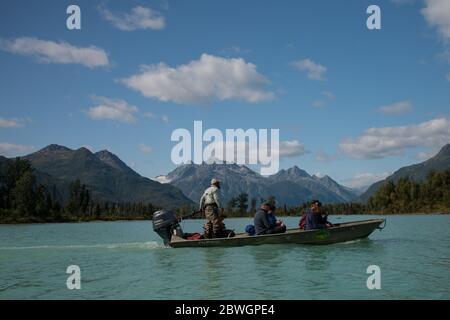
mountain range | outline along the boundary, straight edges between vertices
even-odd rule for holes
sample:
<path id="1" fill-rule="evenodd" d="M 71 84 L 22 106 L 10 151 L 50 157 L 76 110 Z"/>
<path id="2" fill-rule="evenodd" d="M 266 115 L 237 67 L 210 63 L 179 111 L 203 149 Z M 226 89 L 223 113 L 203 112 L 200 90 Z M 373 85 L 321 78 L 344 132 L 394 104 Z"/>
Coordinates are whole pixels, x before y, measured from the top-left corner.
<path id="1" fill-rule="evenodd" d="M 181 191 L 172 185 L 162 184 L 150 179 L 141 176 L 129 167 L 115 155 L 106 150 L 94 153 L 85 148 L 74 150 L 58 145 L 51 145 L 22 158 L 30 161 L 34 169 L 38 182 L 42 184 L 60 200 L 65 201 L 68 197 L 69 184 L 77 178 L 88 187 L 94 200 L 100 202 L 134 202 L 151 203 L 157 206 L 173 208 L 193 203 Z"/>
<path id="2" fill-rule="evenodd" d="M 156 206 L 171 208 L 197 203 L 203 192 L 209 185 L 212 178 L 216 178 L 222 181 L 222 191 L 224 204 L 240 193 L 247 193 L 250 199 L 254 198 L 258 202 L 271 196 L 275 197 L 279 205 L 294 206 L 315 198 L 325 203 L 358 202 L 366 202 L 385 181 L 394 181 L 407 176 L 416 181 L 422 181 L 431 170 L 450 170 L 450 144 L 445 145 L 435 156 L 421 163 L 401 168 L 384 180 L 374 183 L 362 194 L 356 190 L 341 185 L 328 176 L 319 177 L 308 173 L 296 166 L 288 169 L 283 169 L 273 175 L 265 177 L 247 167 L 231 163 L 187 164 L 179 166 L 165 176 L 159 176 L 152 180 L 141 176 L 114 154 L 106 150 L 94 153 L 85 148 L 73 150 L 63 146 L 53 144 L 22 158 L 29 160 L 33 166 L 38 183 L 44 185 L 55 198 L 63 202 L 69 198 L 69 184 L 77 178 L 88 187 L 94 200 L 100 202 L 136 202 L 151 203 Z M 0 164 L 11 160 L 0 155 Z"/>
<path id="3" fill-rule="evenodd" d="M 352 190 L 341 185 L 328 176 L 320 177 L 309 174 L 296 166 L 286 170 L 281 170 L 275 175 L 264 177 L 247 167 L 228 163 L 198 164 L 186 164 L 178 167 L 167 175 L 154 178 L 159 182 L 173 185 L 177 187 L 194 202 L 198 202 L 203 192 L 210 184 L 212 177 L 222 181 L 222 189 L 223 201 L 226 202 L 241 193 L 247 193 L 250 199 L 255 198 L 258 202 L 271 196 L 275 197 L 278 204 L 292 206 L 317 198 L 326 203 L 350 202 L 358 196 Z"/>

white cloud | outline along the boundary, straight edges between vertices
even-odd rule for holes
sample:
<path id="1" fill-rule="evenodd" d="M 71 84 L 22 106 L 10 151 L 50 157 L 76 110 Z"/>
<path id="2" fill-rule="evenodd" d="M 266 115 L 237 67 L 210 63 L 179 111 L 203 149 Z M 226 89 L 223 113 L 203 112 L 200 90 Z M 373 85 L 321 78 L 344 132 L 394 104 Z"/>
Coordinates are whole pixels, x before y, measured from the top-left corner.
<path id="1" fill-rule="evenodd" d="M 0 49 L 9 52 L 22 55 L 35 57 L 40 62 L 46 63 L 67 64 L 80 64 L 90 68 L 101 67 L 109 65 L 108 54 L 103 50 L 94 46 L 86 47 L 77 47 L 61 41 L 59 42 L 50 41 L 27 37 L 22 37 L 14 40 L 4 40 L 0 39 Z"/>
<path id="2" fill-rule="evenodd" d="M 99 104 L 95 107 L 91 107 L 87 112 L 88 116 L 92 119 L 97 120 L 114 120 L 126 123 L 133 123 L 137 120 L 133 115 L 138 112 L 138 107 L 129 104 L 123 100 L 117 100 L 104 97 L 93 97 L 93 100 Z"/>
<path id="3" fill-rule="evenodd" d="M 368 129 L 359 137 L 355 139 L 349 139 L 345 140 L 339 144 L 340 150 L 349 157 L 357 159 L 374 159 L 388 157 L 386 156 L 401 155 L 407 148 L 423 147 L 438 148 L 450 141 L 450 119 L 446 118 L 437 118 L 432 120 L 415 125 L 393 127 L 373 128 Z"/>
<path id="4" fill-rule="evenodd" d="M 132 8 L 130 13 L 125 13 L 115 14 L 106 8 L 102 6 L 99 9 L 99 10 L 103 18 L 108 21 L 112 23 L 117 29 L 124 31 L 132 31 L 140 29 L 150 29 L 159 30 L 165 28 L 165 18 L 159 12 L 149 8 L 141 6 L 137 6 Z"/>
<path id="5" fill-rule="evenodd" d="M 11 157 L 22 156 L 27 154 L 34 150 L 34 147 L 25 145 L 6 143 L 0 143 L 0 155 L 6 156 L 7 157 Z"/>
<path id="6" fill-rule="evenodd" d="M 234 99 L 238 99 L 253 103 L 270 100 L 274 97 L 273 93 L 264 90 L 264 86 L 268 84 L 268 80 L 257 72 L 257 67 L 241 58 L 228 59 L 206 54 L 202 54 L 199 60 L 192 61 L 187 64 L 178 66 L 174 68 L 168 66 L 163 63 L 141 67 L 141 73 L 122 80 L 123 83 L 147 97 L 155 98 L 166 103 L 170 101 L 183 104 L 207 103 L 216 100 L 220 101 Z"/>
<path id="7" fill-rule="evenodd" d="M 312 80 L 321 80 L 321 81 L 325 80 L 325 74 L 327 70 L 327 68 L 326 67 L 316 63 L 309 59 L 304 59 L 302 60 L 294 61 L 293 64 L 296 68 L 302 71 L 306 71 L 307 73 L 308 78 Z"/>
<path id="8" fill-rule="evenodd" d="M 437 28 L 439 34 L 446 40 L 450 38 L 450 1 L 446 0 L 425 0 L 426 7 L 421 10 L 422 13 L 429 24 Z"/>
<path id="9" fill-rule="evenodd" d="M 303 144 L 296 140 L 289 140 L 287 141 L 281 141 L 280 144 L 280 158 L 293 157 L 303 155 L 307 153 L 308 152 L 305 148 Z"/>
<path id="10" fill-rule="evenodd" d="M 448 82 L 449 80 L 450 82 L 450 74 L 447 74 L 446 78 Z"/>
<path id="11" fill-rule="evenodd" d="M 383 172 L 379 173 L 361 173 L 357 174 L 352 178 L 351 179 L 346 181 L 346 185 L 347 185 L 352 188 L 361 188 L 369 186 L 378 181 L 384 180 L 387 177 L 393 173 L 390 172 Z"/>
<path id="12" fill-rule="evenodd" d="M 413 111 L 413 109 L 412 105 L 410 101 L 402 101 L 400 102 L 399 102 L 383 106 L 382 106 L 378 108 L 378 112 L 391 115 L 400 115 L 408 113 Z"/>
<path id="13" fill-rule="evenodd" d="M 23 127 L 25 124 L 25 120 L 21 119 L 13 118 L 14 119 L 9 119 L 1 118 L 0 116 L 0 128 L 16 128 Z"/>
<path id="14" fill-rule="evenodd" d="M 146 153 L 147 153 L 147 154 L 152 152 L 154 150 L 151 147 L 145 144 L 141 143 L 140 145 L 139 143 L 139 148 L 141 152 Z"/>

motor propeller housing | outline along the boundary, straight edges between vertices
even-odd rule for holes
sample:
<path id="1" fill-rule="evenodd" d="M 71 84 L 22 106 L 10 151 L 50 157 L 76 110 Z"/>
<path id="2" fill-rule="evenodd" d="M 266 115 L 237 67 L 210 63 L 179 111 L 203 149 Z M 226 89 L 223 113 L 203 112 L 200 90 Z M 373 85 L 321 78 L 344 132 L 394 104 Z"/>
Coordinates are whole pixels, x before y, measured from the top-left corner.
<path id="1" fill-rule="evenodd" d="M 173 211 L 167 210 L 161 210 L 154 213 L 152 221 L 153 223 L 153 229 L 163 240 L 165 245 L 169 244 L 174 233 L 174 230 L 176 230 L 177 234 L 182 233 L 178 218 Z"/>

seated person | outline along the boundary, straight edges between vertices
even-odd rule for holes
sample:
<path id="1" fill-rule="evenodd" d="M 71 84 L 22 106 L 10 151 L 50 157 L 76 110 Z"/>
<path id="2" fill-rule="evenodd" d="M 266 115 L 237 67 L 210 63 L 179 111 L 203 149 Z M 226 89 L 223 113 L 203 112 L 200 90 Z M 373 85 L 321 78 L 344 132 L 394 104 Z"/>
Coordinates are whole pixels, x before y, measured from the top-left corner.
<path id="1" fill-rule="evenodd" d="M 319 210 L 321 217 L 322 221 L 326 226 L 327 227 L 333 227 L 334 225 L 330 222 L 328 220 L 328 215 L 325 210 L 323 206 L 322 206 L 319 201 Z"/>
<path id="2" fill-rule="evenodd" d="M 305 210 L 304 221 L 304 229 L 307 230 L 319 229 L 326 228 L 332 226 L 327 220 L 327 216 L 322 216 L 323 212 L 322 204 L 317 200 L 313 200 L 310 208 L 309 208 Z M 302 225 L 302 221 L 301 220 L 300 225 Z"/>
<path id="3" fill-rule="evenodd" d="M 283 233 L 286 231 L 286 227 L 282 221 L 277 221 L 276 217 L 273 214 L 275 207 L 269 203 L 263 203 L 260 208 L 256 213 L 254 219 L 254 224 L 256 232 L 256 235 Z"/>

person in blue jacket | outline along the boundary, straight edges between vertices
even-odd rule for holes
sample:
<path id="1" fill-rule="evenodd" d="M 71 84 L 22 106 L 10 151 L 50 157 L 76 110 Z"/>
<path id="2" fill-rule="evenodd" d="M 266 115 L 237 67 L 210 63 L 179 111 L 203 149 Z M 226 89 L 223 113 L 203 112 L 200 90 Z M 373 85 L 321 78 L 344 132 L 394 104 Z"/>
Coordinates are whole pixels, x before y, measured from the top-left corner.
<path id="1" fill-rule="evenodd" d="M 306 217 L 305 230 L 309 230 L 326 228 L 332 226 L 327 220 L 327 216 L 323 216 L 322 204 L 317 200 L 313 200 L 310 208 L 306 209 L 305 211 Z"/>

